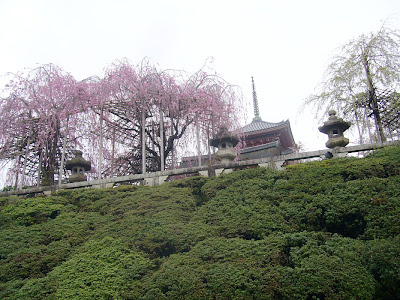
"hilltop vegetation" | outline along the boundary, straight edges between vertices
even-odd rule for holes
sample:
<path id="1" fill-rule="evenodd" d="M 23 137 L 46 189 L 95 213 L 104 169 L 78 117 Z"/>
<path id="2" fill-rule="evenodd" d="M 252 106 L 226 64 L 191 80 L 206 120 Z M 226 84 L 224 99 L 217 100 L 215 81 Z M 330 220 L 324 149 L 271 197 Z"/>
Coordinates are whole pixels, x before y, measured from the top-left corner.
<path id="1" fill-rule="evenodd" d="M 194 177 L 153 187 L 139 186 L 122 186 L 112 189 L 62 190 L 48 197 L 21 198 L 17 197 L 0 198 L 0 298 L 19 299 L 399 299 L 400 289 L 400 147 L 391 147 L 376 152 L 366 158 L 343 158 L 289 166 L 285 172 L 258 168 L 238 171 L 215 178 Z"/>

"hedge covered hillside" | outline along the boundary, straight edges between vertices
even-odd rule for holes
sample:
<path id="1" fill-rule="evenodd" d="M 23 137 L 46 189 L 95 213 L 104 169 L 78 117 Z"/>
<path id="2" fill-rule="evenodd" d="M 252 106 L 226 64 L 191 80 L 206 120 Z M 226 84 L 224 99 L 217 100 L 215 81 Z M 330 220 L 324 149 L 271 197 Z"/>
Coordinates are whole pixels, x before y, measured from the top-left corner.
<path id="1" fill-rule="evenodd" d="M 85 189 L 60 191 L 49 197 L 21 198 L 16 197 L 0 198 L 0 298 L 17 299 L 400 299 L 400 147 L 392 147 L 378 151 L 364 159 L 354 158 L 327 160 L 289 166 L 286 171 L 276 171 L 260 168 L 238 171 L 215 178 L 194 177 L 153 187 L 137 186 L 122 186 L 112 189 Z"/>

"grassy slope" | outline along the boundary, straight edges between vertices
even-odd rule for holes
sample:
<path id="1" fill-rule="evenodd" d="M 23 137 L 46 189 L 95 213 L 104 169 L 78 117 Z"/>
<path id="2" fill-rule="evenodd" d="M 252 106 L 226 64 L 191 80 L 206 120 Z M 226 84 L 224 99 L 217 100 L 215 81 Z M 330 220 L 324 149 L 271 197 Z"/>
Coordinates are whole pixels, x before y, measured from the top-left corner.
<path id="1" fill-rule="evenodd" d="M 282 172 L 259 168 L 239 171 L 216 178 L 209 179 L 198 177 L 177 181 L 154 187 L 121 186 L 114 189 L 88 189 L 60 191 L 49 197 L 24 198 L 13 197 L 0 199 L 0 298 L 23 299 L 239 299 L 400 299 L 400 147 L 391 147 L 377 152 L 365 159 L 349 158 L 295 165 Z"/>

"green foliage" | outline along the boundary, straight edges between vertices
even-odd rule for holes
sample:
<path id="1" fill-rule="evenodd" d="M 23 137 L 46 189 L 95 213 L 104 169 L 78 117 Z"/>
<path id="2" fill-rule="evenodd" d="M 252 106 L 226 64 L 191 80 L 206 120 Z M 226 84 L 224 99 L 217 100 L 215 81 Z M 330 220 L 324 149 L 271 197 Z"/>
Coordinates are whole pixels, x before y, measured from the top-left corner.
<path id="1" fill-rule="evenodd" d="M 355 240 L 341 237 L 337 235 L 330 238 L 319 233 L 308 233 L 304 232 L 299 234 L 284 236 L 284 252 L 287 253 L 288 266 L 278 266 L 278 270 L 282 294 L 285 299 L 293 298 L 298 299 L 372 299 L 374 292 L 374 280 L 364 265 L 364 261 L 360 255 L 363 253 L 363 244 Z"/>
<path id="2" fill-rule="evenodd" d="M 202 193 L 209 199 L 214 197 L 219 191 L 224 189 L 232 185 L 237 182 L 245 181 L 249 179 L 256 179 L 268 182 L 272 184 L 279 179 L 285 178 L 285 174 L 281 172 L 271 170 L 263 168 L 255 168 L 251 169 L 243 170 L 238 170 L 232 173 L 228 174 L 223 174 L 219 177 L 210 178 L 204 185 L 201 189 Z"/>
<path id="3" fill-rule="evenodd" d="M 126 192 L 114 200 L 108 211 L 115 219 L 114 222 L 98 231 L 97 235 L 100 237 L 111 236 L 117 238 L 122 238 L 130 245 L 144 251 L 153 257 L 160 257 L 167 256 L 178 251 L 186 251 L 189 247 L 191 241 L 186 238 L 184 234 L 185 228 L 192 216 L 196 208 L 197 198 L 188 187 L 176 187 L 174 183 L 170 185 L 151 187 L 144 187 L 129 193 Z"/>
<path id="4" fill-rule="evenodd" d="M 14 204 L 11 204 L 4 208 L 0 213 L 0 220 L 11 220 L 15 221 L 19 224 L 27 226 L 44 222 L 50 219 L 54 219 L 58 214 L 63 207 L 63 205 L 57 204 L 53 202 L 51 198 L 32 198 L 22 199 L 22 198 L 17 200 Z"/>
<path id="5" fill-rule="evenodd" d="M 190 188 L 191 192 L 196 198 L 196 204 L 199 205 L 208 200 L 209 198 L 204 195 L 202 191 L 202 187 L 209 181 L 204 177 L 200 176 L 195 176 L 197 177 L 190 177 L 185 179 L 173 181 L 167 184 L 171 185 L 169 186 L 184 188 L 182 187 L 186 187 Z"/>
<path id="6" fill-rule="evenodd" d="M 6 186 L 0 191 L 4 192 L 11 191 L 15 189 L 15 187 L 11 186 Z"/>
<path id="7" fill-rule="evenodd" d="M 58 191 L 51 196 L 27 199 L 16 197 L 0 198 L 0 298 L 21 299 L 267 299 L 398 299 L 400 280 L 400 147 L 392 147 L 375 152 L 364 159 L 346 158 L 292 165 L 285 171 L 275 171 L 262 168 L 240 170 L 214 178 L 193 177 L 153 187 L 139 186 L 121 186 L 110 189 L 83 189 Z"/>
<path id="8" fill-rule="evenodd" d="M 232 239 L 220 238 L 210 238 L 199 243 L 186 253 L 172 255 L 146 282 L 146 292 L 143 299 L 208 299 L 217 296 L 218 299 L 241 299 L 245 298 L 264 299 L 272 295 L 273 289 L 266 285 L 271 280 L 270 267 L 266 263 L 266 254 L 268 254 L 263 244 L 257 241 L 250 241 L 237 238 Z"/>
<path id="9" fill-rule="evenodd" d="M 400 299 L 400 235 L 397 235 L 392 238 L 372 240 L 367 243 L 368 248 L 366 253 L 368 269 L 377 281 L 376 287 L 378 298 L 391 299 Z"/>
<path id="10" fill-rule="evenodd" d="M 83 213 L 77 214 L 67 213 L 63 213 L 55 219 L 48 222 L 27 227 L 23 226 L 17 226 L 12 228 L 8 228 L 1 232 L 0 238 L 0 280 L 4 282 L 28 278 L 38 278 L 45 275 L 68 257 L 75 248 L 85 242 L 90 236 L 94 234 L 96 228 L 108 219 L 107 217 L 102 217 L 95 213 Z"/>
<path id="11" fill-rule="evenodd" d="M 246 180 L 238 181 L 233 185 L 227 186 L 224 190 L 219 190 L 214 197 L 197 210 L 196 214 L 192 219 L 190 227 L 201 227 L 208 228 L 207 231 L 210 236 L 239 237 L 246 239 L 261 239 L 276 231 L 286 232 L 290 232 L 295 230 L 285 218 L 279 209 L 277 201 L 270 192 L 274 184 L 274 179 L 264 180 L 255 176 Z M 257 173 L 260 171 L 255 169 L 247 172 L 250 178 L 252 173 Z M 209 186 L 205 186 L 208 190 L 209 193 Z M 214 183 L 218 181 L 214 179 Z"/>
<path id="12" fill-rule="evenodd" d="M 55 298 L 60 299 L 124 299 L 129 298 L 134 299 L 139 296 L 142 286 L 140 280 L 143 275 L 147 273 L 152 266 L 151 261 L 135 251 L 130 250 L 122 241 L 109 238 L 105 238 L 99 241 L 89 241 L 65 262 L 58 266 L 43 280 L 32 280 L 27 282 L 20 290 L 16 297 L 25 298 L 34 297 L 37 289 L 31 289 L 39 283 L 42 285 L 40 294 L 54 294 Z"/>

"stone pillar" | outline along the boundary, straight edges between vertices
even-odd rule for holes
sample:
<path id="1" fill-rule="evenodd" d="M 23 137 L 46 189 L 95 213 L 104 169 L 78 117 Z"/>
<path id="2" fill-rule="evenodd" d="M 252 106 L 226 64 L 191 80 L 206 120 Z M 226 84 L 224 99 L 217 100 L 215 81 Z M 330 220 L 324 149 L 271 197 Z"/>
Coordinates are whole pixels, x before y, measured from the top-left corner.
<path id="1" fill-rule="evenodd" d="M 204 170 L 206 171 L 199 171 L 199 175 L 201 176 L 208 177 L 208 170 Z"/>

